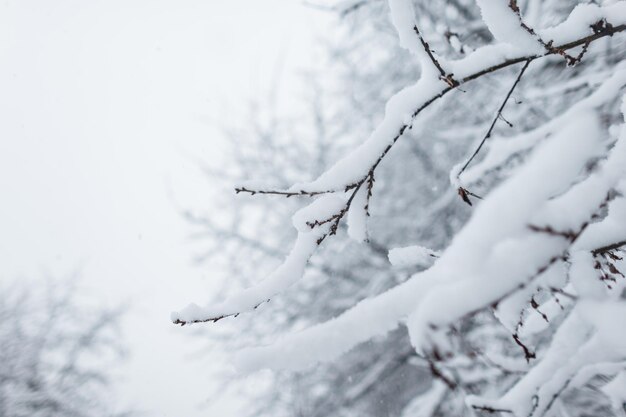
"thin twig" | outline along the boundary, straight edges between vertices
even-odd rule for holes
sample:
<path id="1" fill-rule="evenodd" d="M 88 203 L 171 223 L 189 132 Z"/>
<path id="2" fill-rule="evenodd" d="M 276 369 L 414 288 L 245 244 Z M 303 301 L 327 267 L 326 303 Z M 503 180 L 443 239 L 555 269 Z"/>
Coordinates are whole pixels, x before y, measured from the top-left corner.
<path id="1" fill-rule="evenodd" d="M 595 256 L 614 250 L 619 249 L 624 246 L 626 246 L 626 240 L 625 240 L 601 247 L 595 249 L 591 251 L 592 255 Z"/>
<path id="2" fill-rule="evenodd" d="M 440 79 L 446 82 L 449 87 L 455 87 L 459 85 L 458 81 L 453 78 L 453 74 L 450 74 L 446 72 L 431 50 L 429 45 L 420 32 L 417 26 L 418 25 L 414 25 L 414 31 L 418 37 L 424 49 L 434 66 L 436 67 L 440 74 Z"/>
<path id="3" fill-rule="evenodd" d="M 177 319 L 173 321 L 173 324 L 177 324 L 183 326 L 190 324 L 202 323 L 211 322 L 215 323 L 225 318 L 232 317 L 238 317 L 242 312 L 235 312 L 237 313 L 224 314 L 219 316 L 204 318 L 206 319 L 196 319 L 187 321 L 185 320 Z M 270 299 L 268 299 L 254 306 L 254 309 L 256 309 L 262 304 L 266 302 L 270 302 Z"/>
<path id="4" fill-rule="evenodd" d="M 622 32 L 626 30 L 626 25 L 613 26 L 604 20 L 601 20 L 590 26 L 594 32 L 593 34 L 565 44 L 559 46 L 554 49 L 566 50 L 585 45 L 607 36 L 612 37 L 614 34 Z M 542 57 L 556 54 L 556 52 L 549 51 L 544 54 L 537 54 L 508 60 L 498 64 L 489 67 L 463 78 L 461 84 L 463 84 L 474 79 L 476 79 L 488 73 L 494 72 L 512 65 L 529 60 L 533 60 Z"/>
<path id="5" fill-rule="evenodd" d="M 370 202 L 373 192 L 373 186 L 375 181 L 374 174 L 372 171 L 368 178 L 367 185 L 367 190 L 366 203 L 364 209 L 367 217 L 371 216 L 370 215 L 369 206 L 370 206 Z"/>
<path id="6" fill-rule="evenodd" d="M 563 56 L 566 60 L 568 66 L 573 66 L 580 62 L 583 56 L 586 51 L 587 45 L 583 46 L 583 50 L 577 57 L 567 54 L 564 49 L 553 47 L 553 41 L 546 42 L 535 30 L 524 22 L 521 16 L 521 12 L 516 0 L 509 0 L 509 7 L 517 16 L 521 27 L 532 36 L 549 52 Z"/>
<path id="7" fill-rule="evenodd" d="M 356 195 L 361 187 L 365 182 L 365 178 L 364 180 L 359 182 L 358 185 L 354 187 L 354 190 L 348 199 L 345 206 L 336 214 L 328 220 L 334 220 L 333 224 L 330 227 L 329 231 L 320 237 L 317 241 L 318 246 L 324 241 L 326 237 L 336 235 L 339 225 L 342 219 L 349 210 L 354 199 Z M 369 174 L 367 178 L 369 178 Z"/>
<path id="8" fill-rule="evenodd" d="M 457 383 L 450 378 L 443 374 L 443 373 L 432 361 L 428 360 L 429 369 L 434 377 L 441 380 L 450 390 L 455 390 L 457 386 Z"/>
<path id="9" fill-rule="evenodd" d="M 235 190 L 236 194 L 243 193 L 247 193 L 253 195 L 259 194 L 272 195 L 276 195 L 283 196 L 288 198 L 294 196 L 306 196 L 311 197 L 319 195 L 333 193 L 337 192 L 337 190 L 313 191 L 308 191 L 302 190 L 298 191 L 276 190 L 252 189 L 248 188 L 241 186 L 243 187 L 236 187 Z M 358 184 L 351 184 L 345 187 L 344 191 L 348 191 L 353 188 L 357 187 Z"/>
<path id="10" fill-rule="evenodd" d="M 568 240 L 573 241 L 578 237 L 579 232 L 572 230 L 567 230 L 563 231 L 557 230 L 548 225 L 549 226 L 539 226 L 531 224 L 527 227 L 532 231 L 538 233 L 544 233 L 553 236 L 558 236 L 564 238 Z M 586 227 L 586 224 L 582 226 Z"/>
<path id="11" fill-rule="evenodd" d="M 476 149 L 457 174 L 457 179 L 464 172 L 472 161 L 478 154 L 482 148 L 488 138 L 490 138 L 497 121 L 501 118 L 501 114 L 509 99 L 514 90 L 519 83 L 527 68 L 534 58 L 527 60 L 519 73 L 515 81 L 509 90 L 504 100 L 501 104 L 488 130 L 481 141 Z"/>
<path id="12" fill-rule="evenodd" d="M 497 413 L 495 412 L 504 413 L 513 413 L 511 410 L 494 408 L 489 406 L 484 406 L 475 405 L 471 406 L 476 410 L 483 411 L 490 413 Z"/>

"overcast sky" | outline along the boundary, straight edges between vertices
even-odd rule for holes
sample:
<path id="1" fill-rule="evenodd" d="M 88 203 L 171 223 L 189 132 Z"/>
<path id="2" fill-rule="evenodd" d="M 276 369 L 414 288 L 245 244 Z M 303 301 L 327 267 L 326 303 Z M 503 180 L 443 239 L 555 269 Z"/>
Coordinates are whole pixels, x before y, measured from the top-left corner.
<path id="1" fill-rule="evenodd" d="M 1 0 L 0 9 L 0 279 L 41 278 L 47 273 L 64 276 L 80 267 L 85 288 L 106 303 L 134 302 L 126 327 L 132 355 L 124 370 L 124 383 L 120 385 L 123 402 L 150 411 L 152 415 L 173 417 L 209 415 L 198 407 L 213 382 L 206 361 L 187 360 L 191 349 L 183 331 L 168 323 L 169 312 L 211 291 L 217 271 L 209 271 L 190 265 L 191 249 L 184 241 L 188 228 L 178 215 L 174 201 L 210 206 L 211 197 L 203 192 L 205 183 L 189 156 L 197 156 L 208 160 L 220 157 L 220 137 L 214 123 L 224 117 L 225 109 L 235 109 L 269 89 L 277 63 L 285 56 L 283 99 L 287 101 L 297 87 L 295 70 L 312 62 L 311 45 L 328 17 L 293 0 Z"/>

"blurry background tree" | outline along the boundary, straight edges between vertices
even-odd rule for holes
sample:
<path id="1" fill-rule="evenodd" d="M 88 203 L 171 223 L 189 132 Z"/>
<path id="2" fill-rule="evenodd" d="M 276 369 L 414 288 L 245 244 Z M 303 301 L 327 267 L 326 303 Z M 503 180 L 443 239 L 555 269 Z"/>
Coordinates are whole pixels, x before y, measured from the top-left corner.
<path id="1" fill-rule="evenodd" d="M 113 367 L 125 354 L 118 325 L 123 312 L 122 308 L 83 307 L 76 287 L 77 279 L 66 280 L 48 279 L 43 286 L 40 281 L 35 285 L 27 280 L 3 283 L 0 292 L 0 417 L 82 417 L 129 416 L 129 412 L 119 413 L 112 409 L 110 379 Z"/>
<path id="2" fill-rule="evenodd" d="M 390 21 L 387 0 L 353 0 L 306 4 L 336 14 L 338 28 L 323 42 L 324 58 L 317 69 L 308 69 L 303 77 L 309 86 L 302 111 L 282 112 L 272 98 L 255 102 L 237 124 L 225 129 L 233 148 L 225 166 L 205 166 L 220 215 L 205 216 L 200 209 L 184 212 L 202 249 L 195 259 L 205 268 L 228 271 L 224 294 L 258 281 L 282 261 L 296 235 L 288 220 L 301 203 L 294 198 L 240 195 L 232 202 L 232 186 L 252 179 L 283 188 L 319 175 L 371 133 L 384 116 L 385 103 L 394 93 L 419 79 L 419 68 L 408 52 L 398 46 L 397 34 Z M 365 298 L 380 294 L 428 266 L 428 262 L 389 266 L 388 250 L 417 243 L 436 250 L 445 248 L 473 210 L 450 185 L 449 172 L 475 149 L 521 70 L 517 67 L 495 73 L 457 89 L 422 114 L 377 172 L 368 222 L 369 240 L 361 246 L 348 238 L 342 225 L 337 237 L 326 242 L 311 259 L 305 279 L 251 313 L 195 330 L 221 340 L 230 349 L 273 341 L 276 333 L 292 332 L 334 317 Z M 456 328 L 466 344 L 454 368 L 455 387 L 414 351 L 403 328 L 386 337 L 363 343 L 338 360 L 301 373 L 274 373 L 268 390 L 250 392 L 249 416 L 461 416 L 481 413 L 465 407 L 465 397 L 491 386 L 509 387 L 527 368 L 519 346 L 491 314 L 480 314 L 465 318 Z M 608 37 L 595 42 L 575 68 L 566 69 L 566 61 L 558 55 L 533 62 L 513 94 L 492 135 L 510 137 L 547 122 L 593 91 L 626 56 L 625 42 Z M 493 41 L 474 0 L 414 1 L 417 23 L 431 47 L 439 55 L 455 60 Z M 516 2 L 530 27 L 546 27 L 562 21 L 578 3 L 567 0 L 520 0 Z M 583 387 L 567 406 L 559 405 L 560 416 L 611 415 L 609 405 L 593 384 Z M 528 152 L 524 148 L 489 171 L 490 175 L 464 184 L 480 196 L 506 177 Z M 621 120 L 614 100 L 603 111 L 605 128 Z"/>

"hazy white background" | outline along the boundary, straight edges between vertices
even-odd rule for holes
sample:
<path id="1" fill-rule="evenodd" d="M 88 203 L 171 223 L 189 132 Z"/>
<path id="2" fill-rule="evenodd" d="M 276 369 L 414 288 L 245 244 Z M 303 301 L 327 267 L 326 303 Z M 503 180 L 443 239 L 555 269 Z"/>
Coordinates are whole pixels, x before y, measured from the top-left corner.
<path id="1" fill-rule="evenodd" d="M 83 277 L 83 285 L 93 297 L 111 304 L 130 300 L 133 306 L 125 326 L 132 356 L 121 371 L 123 382 L 118 385 L 121 401 L 158 416 L 234 415 L 226 400 L 209 411 L 198 408 L 213 385 L 210 361 L 188 360 L 194 343 L 184 336 L 185 331 L 169 323 L 169 312 L 209 293 L 220 273 L 190 266 L 191 247 L 186 243 L 187 226 L 178 214 L 176 203 L 210 206 L 211 196 L 193 158 L 220 158 L 220 135 L 214 123 L 238 115 L 248 99 L 266 94 L 279 63 L 284 60 L 281 99 L 286 106 L 299 89 L 295 69 L 304 67 L 314 59 L 311 46 L 329 17 L 294 0 L 4 0 L 0 2 L 0 280 L 42 278 L 47 274 L 66 275 L 79 268 Z"/>

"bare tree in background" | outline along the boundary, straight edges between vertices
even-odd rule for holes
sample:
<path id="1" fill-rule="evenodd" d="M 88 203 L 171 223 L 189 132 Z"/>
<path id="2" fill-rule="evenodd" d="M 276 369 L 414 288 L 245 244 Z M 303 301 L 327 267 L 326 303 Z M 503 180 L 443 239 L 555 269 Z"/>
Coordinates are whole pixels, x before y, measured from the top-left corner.
<path id="1" fill-rule="evenodd" d="M 620 415 L 625 353 L 593 314 L 609 314 L 602 305 L 624 318 L 621 300 L 624 234 L 623 172 L 619 171 L 620 99 L 624 84 L 624 3 L 578 6 L 570 1 L 360 1 L 319 5 L 337 14 L 341 29 L 334 35 L 324 70 L 309 75 L 312 87 L 310 111 L 290 119 L 277 117 L 271 107 L 257 106 L 232 133 L 234 165 L 207 169 L 207 174 L 240 184 L 236 206 L 226 199 L 223 219 L 215 219 L 189 212 L 185 215 L 211 245 L 199 260 L 215 262 L 231 271 L 237 282 L 253 289 L 224 303 L 188 309 L 174 317 L 178 322 L 215 321 L 232 315 L 238 318 L 215 330 L 233 346 L 273 344 L 269 348 L 241 352 L 240 367 L 300 370 L 276 375 L 275 387 L 250 415 L 357 416 L 454 416 L 497 413 L 520 416 Z M 316 243 L 303 278 L 289 286 L 264 287 L 258 271 L 280 268 L 264 282 L 298 279 L 301 271 L 293 266 L 295 248 L 283 263 L 292 241 L 307 234 Z M 568 169 L 565 165 L 578 157 L 578 169 L 540 196 L 544 179 Z M 569 143 L 562 155 L 551 153 L 550 163 L 532 164 L 534 154 L 545 152 L 543 143 Z M 614 356 L 583 342 L 598 333 L 619 352 Z M 287 220 L 301 204 L 299 197 L 317 201 L 294 218 L 295 231 Z M 274 189 L 241 181 L 253 178 L 277 185 Z M 536 202 L 521 215 L 515 210 L 529 200 Z M 390 98 L 420 77 L 420 83 Z M 288 336 L 275 340 L 277 328 Z M 408 332 L 396 324 L 407 321 Z M 289 274 L 279 274 L 287 263 Z M 592 145 L 574 139 L 595 140 Z"/>
<path id="2" fill-rule="evenodd" d="M 0 405 L 0 417 L 97 417 L 130 415 L 130 413 L 114 414 L 110 378 L 110 367 L 124 355 L 118 327 L 123 309 L 96 308 L 82 306 L 76 288 L 76 280 L 50 280 L 38 285 L 29 285 L 25 280 L 3 285 L 0 294 Z"/>

